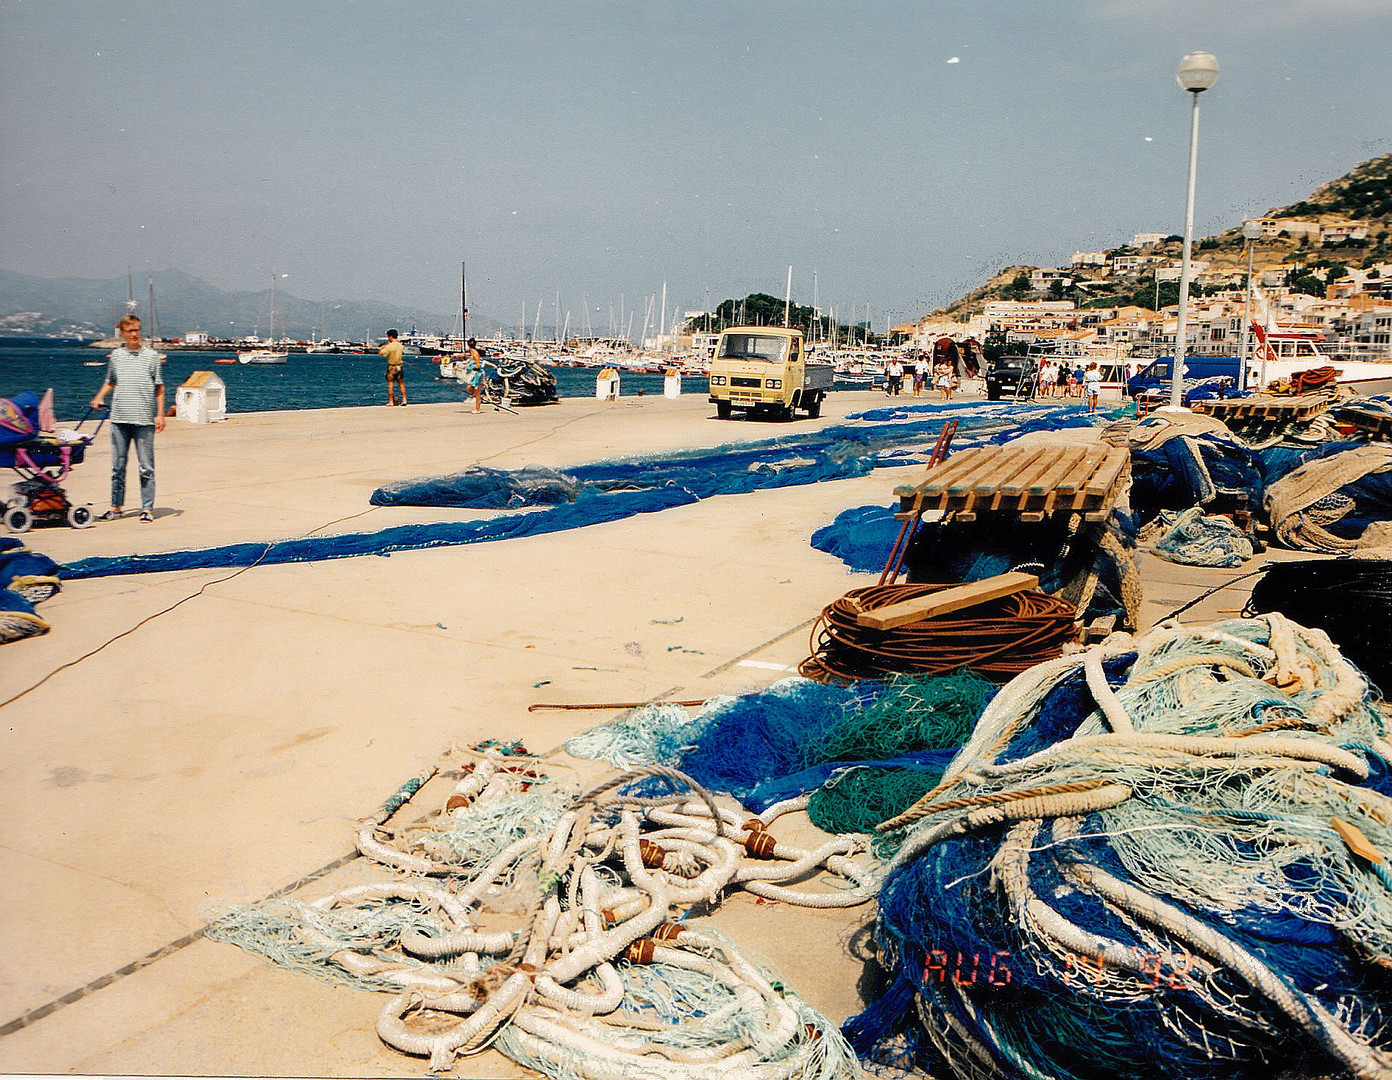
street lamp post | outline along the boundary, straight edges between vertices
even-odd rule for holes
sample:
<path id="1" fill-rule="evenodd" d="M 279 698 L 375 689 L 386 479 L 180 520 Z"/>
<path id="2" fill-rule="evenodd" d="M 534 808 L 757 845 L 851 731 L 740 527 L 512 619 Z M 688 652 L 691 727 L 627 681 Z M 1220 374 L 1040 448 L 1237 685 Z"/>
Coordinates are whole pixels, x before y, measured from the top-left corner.
<path id="1" fill-rule="evenodd" d="M 1242 234 L 1246 243 L 1247 253 L 1247 266 L 1246 285 L 1242 331 L 1242 353 L 1240 377 L 1240 388 L 1245 391 L 1248 387 L 1248 367 L 1250 355 L 1251 310 L 1254 251 L 1254 242 L 1262 233 L 1261 225 L 1252 221 L 1246 221 L 1242 227 Z M 1263 373 L 1262 384 L 1257 390 L 1264 389 L 1265 383 Z"/>
<path id="2" fill-rule="evenodd" d="M 1177 316 L 1175 348 L 1173 352 L 1170 407 L 1177 409 L 1183 409 L 1183 376 L 1189 283 L 1191 274 L 1191 252 L 1198 138 L 1199 106 L 1199 95 L 1213 85 L 1218 73 L 1218 63 L 1212 55 L 1204 52 L 1197 52 L 1184 55 L 1175 76 L 1181 88 L 1192 94 L 1192 106 L 1185 223 L 1183 238 L 1181 276 Z"/>

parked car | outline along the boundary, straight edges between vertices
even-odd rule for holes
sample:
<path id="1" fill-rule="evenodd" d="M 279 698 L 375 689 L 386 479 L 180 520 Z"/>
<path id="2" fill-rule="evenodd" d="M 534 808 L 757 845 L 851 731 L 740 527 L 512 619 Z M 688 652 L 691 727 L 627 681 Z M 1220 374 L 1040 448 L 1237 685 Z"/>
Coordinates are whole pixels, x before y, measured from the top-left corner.
<path id="1" fill-rule="evenodd" d="M 987 396 L 991 400 L 999 400 L 1006 391 L 1013 396 L 1034 394 L 1037 371 L 1037 364 L 1034 358 L 1026 355 L 1003 355 L 988 363 L 984 376 Z"/>

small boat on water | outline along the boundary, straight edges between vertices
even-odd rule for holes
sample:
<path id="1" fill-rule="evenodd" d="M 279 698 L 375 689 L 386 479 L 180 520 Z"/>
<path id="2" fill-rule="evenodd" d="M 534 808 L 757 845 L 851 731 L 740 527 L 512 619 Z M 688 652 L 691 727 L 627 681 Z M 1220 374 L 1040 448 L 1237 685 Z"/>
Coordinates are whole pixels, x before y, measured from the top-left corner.
<path id="1" fill-rule="evenodd" d="M 258 343 L 256 338 L 248 339 L 255 347 L 238 350 L 237 359 L 240 364 L 281 364 L 287 361 L 289 353 L 286 349 L 277 347 L 275 334 L 278 311 L 276 277 L 272 273 L 271 280 L 271 322 L 270 337 L 264 344 Z"/>
<path id="2" fill-rule="evenodd" d="M 257 348 L 238 351 L 237 362 L 244 364 L 284 364 L 288 359 L 288 352 L 270 348 Z"/>

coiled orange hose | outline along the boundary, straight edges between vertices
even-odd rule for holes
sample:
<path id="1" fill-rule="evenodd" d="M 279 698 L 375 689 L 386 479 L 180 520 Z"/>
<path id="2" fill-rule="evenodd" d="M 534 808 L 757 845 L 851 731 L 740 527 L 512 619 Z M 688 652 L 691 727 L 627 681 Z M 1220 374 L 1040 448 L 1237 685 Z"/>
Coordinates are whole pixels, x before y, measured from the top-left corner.
<path id="1" fill-rule="evenodd" d="M 859 613 L 915 599 L 952 586 L 945 584 L 902 584 L 854 589 L 825 609 L 811 631 L 810 656 L 799 665 L 800 674 L 823 683 L 852 681 L 899 673 L 937 674 L 967 667 L 989 678 L 1005 681 L 1040 662 L 1061 655 L 1063 644 L 1074 637 L 1075 608 L 1057 597 L 1037 591 L 1021 592 L 979 604 L 966 611 L 952 612 L 888 630 L 873 630 L 857 624 Z"/>

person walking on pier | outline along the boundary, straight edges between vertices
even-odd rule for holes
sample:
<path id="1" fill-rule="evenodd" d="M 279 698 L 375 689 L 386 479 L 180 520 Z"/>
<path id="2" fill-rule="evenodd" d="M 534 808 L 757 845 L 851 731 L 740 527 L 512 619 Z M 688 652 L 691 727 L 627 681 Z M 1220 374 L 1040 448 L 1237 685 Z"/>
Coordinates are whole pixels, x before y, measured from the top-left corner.
<path id="1" fill-rule="evenodd" d="M 98 518 L 109 521 L 122 518 L 125 495 L 126 469 L 131 444 L 136 450 L 141 502 L 140 522 L 154 522 L 155 475 L 154 436 L 165 428 L 164 390 L 160 355 L 141 338 L 141 320 L 129 313 L 116 326 L 124 342 L 110 353 L 104 383 L 90 402 L 92 409 L 100 409 L 108 395 L 112 395 L 111 413 L 112 455 L 111 508 Z"/>
<path id="2" fill-rule="evenodd" d="M 886 391 L 889 396 L 897 396 L 901 393 L 904 370 L 903 366 L 897 357 L 892 357 L 885 366 L 886 384 Z"/>
<path id="3" fill-rule="evenodd" d="M 404 366 L 403 357 L 403 347 L 398 339 L 399 335 L 397 330 L 391 328 L 387 333 L 388 340 L 379 350 L 379 354 L 387 358 L 386 377 L 389 406 L 396 405 L 395 394 L 396 387 L 400 388 L 402 407 L 408 403 L 403 373 Z"/>
<path id="4" fill-rule="evenodd" d="M 464 383 L 473 398 L 474 404 L 473 413 L 481 412 L 482 392 L 482 381 L 484 373 L 482 358 L 477 346 L 476 338 L 469 338 L 467 343 L 468 359 L 465 368 Z"/>
<path id="5" fill-rule="evenodd" d="M 1102 379 L 1100 369 L 1095 361 L 1089 363 L 1087 368 L 1083 375 L 1082 382 L 1083 391 L 1085 396 L 1088 413 L 1093 413 L 1097 411 Z"/>

